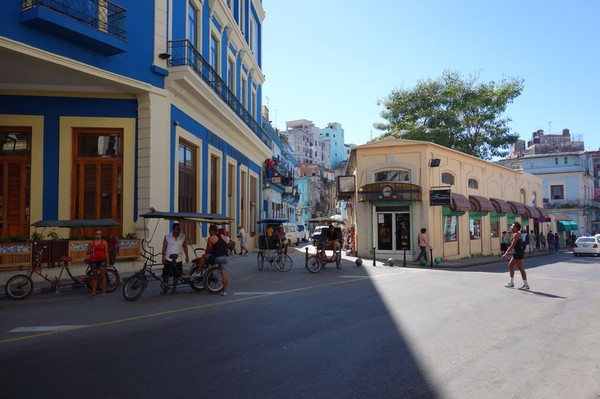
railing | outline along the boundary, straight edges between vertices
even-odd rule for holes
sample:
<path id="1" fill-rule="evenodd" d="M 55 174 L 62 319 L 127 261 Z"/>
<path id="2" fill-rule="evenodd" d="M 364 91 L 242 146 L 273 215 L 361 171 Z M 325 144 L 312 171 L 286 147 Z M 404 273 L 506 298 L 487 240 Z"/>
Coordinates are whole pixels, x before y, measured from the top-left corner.
<path id="1" fill-rule="evenodd" d="M 121 40 L 125 40 L 126 36 L 126 9 L 115 4 L 107 0 L 22 0 L 22 9 L 23 11 L 33 8 L 40 7 L 44 7 L 58 13 L 69 17 L 97 30 L 104 32 Z"/>
<path id="2" fill-rule="evenodd" d="M 188 40 L 176 40 L 169 42 L 169 52 L 172 56 L 168 61 L 169 66 L 182 66 L 187 65 L 199 75 L 211 88 L 236 114 L 256 135 L 258 138 L 270 148 L 272 148 L 272 140 L 260 125 L 239 101 L 233 92 L 229 88 L 219 75 Z"/>

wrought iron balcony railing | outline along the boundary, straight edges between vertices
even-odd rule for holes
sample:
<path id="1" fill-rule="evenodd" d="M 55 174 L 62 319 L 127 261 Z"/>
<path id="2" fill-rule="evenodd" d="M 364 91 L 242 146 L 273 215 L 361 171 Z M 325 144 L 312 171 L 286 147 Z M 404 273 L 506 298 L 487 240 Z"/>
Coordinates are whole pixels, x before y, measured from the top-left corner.
<path id="1" fill-rule="evenodd" d="M 43 7 L 73 19 L 93 28 L 108 34 L 122 40 L 126 40 L 126 9 L 115 4 L 107 0 L 22 0 L 22 9 L 23 11 L 39 7 Z"/>
<path id="2" fill-rule="evenodd" d="M 168 51 L 171 56 L 167 63 L 171 66 L 182 66 L 186 65 L 196 72 L 227 105 L 256 135 L 258 138 L 270 148 L 272 148 L 272 140 L 262 127 L 239 101 L 235 95 L 229 88 L 219 75 L 188 40 L 176 40 L 168 42 L 169 49 Z"/>

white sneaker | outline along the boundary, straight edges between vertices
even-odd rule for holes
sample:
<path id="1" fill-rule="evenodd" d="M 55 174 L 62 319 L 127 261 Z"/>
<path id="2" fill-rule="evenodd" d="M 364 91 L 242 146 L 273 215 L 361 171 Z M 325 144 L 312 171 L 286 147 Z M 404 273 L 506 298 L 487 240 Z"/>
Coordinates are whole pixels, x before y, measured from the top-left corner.
<path id="1" fill-rule="evenodd" d="M 509 282 L 504 285 L 504 286 L 508 288 L 514 288 L 514 283 L 511 283 Z"/>
<path id="2" fill-rule="evenodd" d="M 530 289 L 529 285 L 525 284 L 523 286 L 519 288 L 519 290 L 523 290 L 528 291 Z"/>
<path id="3" fill-rule="evenodd" d="M 202 276 L 201 273 L 195 272 L 190 276 L 193 278 L 200 278 Z"/>

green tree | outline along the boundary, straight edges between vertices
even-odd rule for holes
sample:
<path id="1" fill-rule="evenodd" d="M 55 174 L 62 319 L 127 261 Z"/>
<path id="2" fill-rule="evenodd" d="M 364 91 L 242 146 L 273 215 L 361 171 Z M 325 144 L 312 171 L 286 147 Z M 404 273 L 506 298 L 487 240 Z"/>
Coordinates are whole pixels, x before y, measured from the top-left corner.
<path id="1" fill-rule="evenodd" d="M 448 71 L 436 80 L 420 81 L 413 90 L 405 89 L 393 90 L 386 99 L 378 101 L 378 105 L 383 105 L 385 109 L 380 114 L 387 122 L 374 124 L 374 127 L 385 132 L 379 139 L 391 136 L 404 139 L 428 141 L 484 159 L 489 160 L 495 157 L 507 156 L 509 145 L 518 141 L 519 135 L 511 133 L 508 124 L 512 119 L 503 115 L 508 104 L 521 94 L 523 87 L 523 79 L 505 79 L 497 86 L 495 82 L 477 83 L 477 77 L 463 78 L 459 73 Z"/>

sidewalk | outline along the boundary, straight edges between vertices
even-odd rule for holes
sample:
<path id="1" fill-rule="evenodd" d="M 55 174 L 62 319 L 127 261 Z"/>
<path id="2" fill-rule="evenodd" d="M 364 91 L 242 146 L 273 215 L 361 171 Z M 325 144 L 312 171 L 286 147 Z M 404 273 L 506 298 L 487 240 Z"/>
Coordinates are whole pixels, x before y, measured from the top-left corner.
<path id="1" fill-rule="evenodd" d="M 434 268 L 462 268 L 502 262 L 507 263 L 510 259 L 510 257 L 505 258 L 504 262 L 498 255 L 490 255 L 488 256 L 484 256 L 454 260 L 443 261 L 438 264 L 434 264 Z M 535 251 L 531 254 L 527 253 L 525 255 L 525 260 L 529 258 L 546 256 L 554 254 L 556 252 L 542 251 Z M 412 262 L 407 262 L 407 266 L 419 266 Z M 429 263 L 423 267 L 430 267 Z M 558 252 L 564 252 L 562 250 Z"/>

